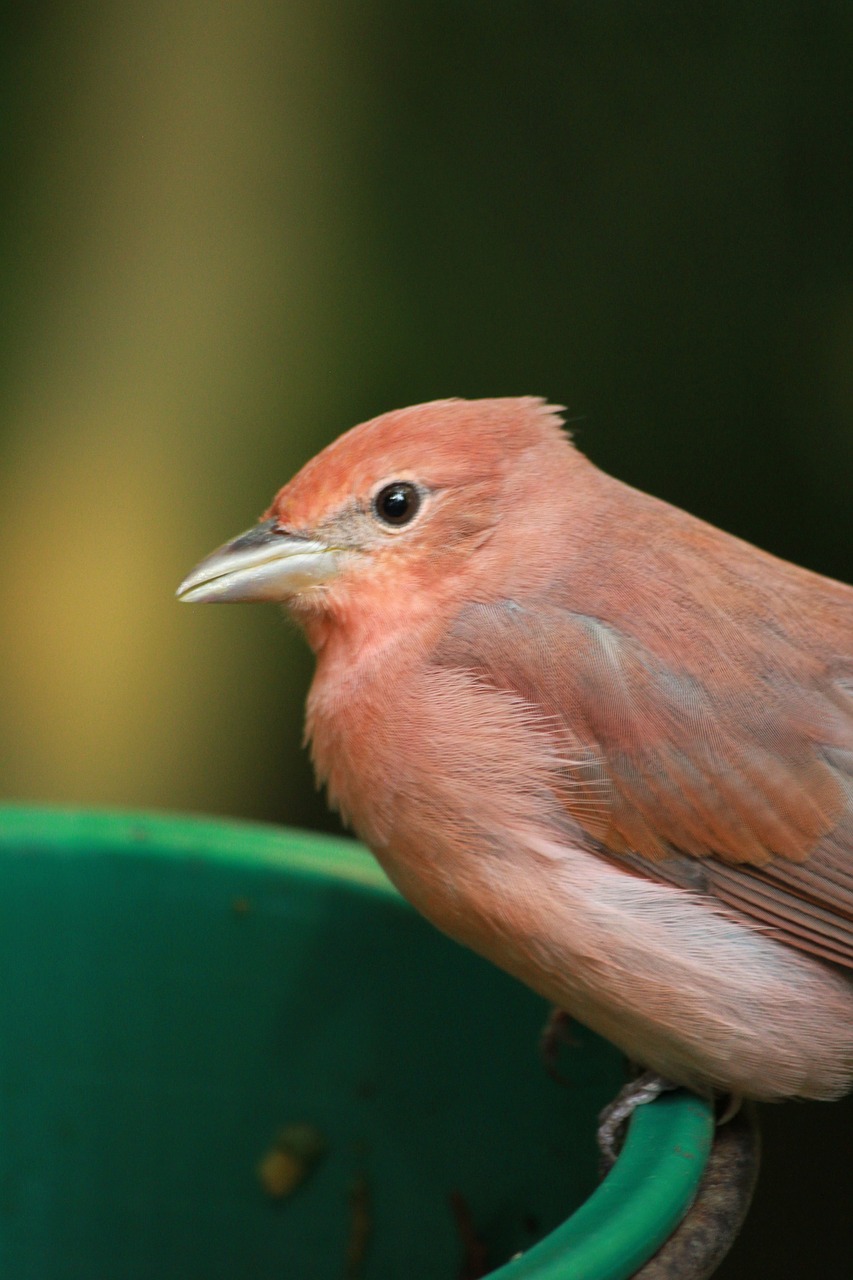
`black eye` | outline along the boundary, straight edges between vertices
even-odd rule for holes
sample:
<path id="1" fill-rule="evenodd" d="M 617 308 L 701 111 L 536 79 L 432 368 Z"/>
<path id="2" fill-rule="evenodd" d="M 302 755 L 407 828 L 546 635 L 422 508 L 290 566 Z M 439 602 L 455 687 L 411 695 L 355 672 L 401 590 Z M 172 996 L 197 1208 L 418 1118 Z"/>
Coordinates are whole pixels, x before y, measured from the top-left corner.
<path id="1" fill-rule="evenodd" d="M 420 496 L 415 486 L 407 482 L 393 482 L 382 489 L 374 500 L 374 509 L 377 515 L 384 523 L 395 526 L 402 526 L 410 522 L 417 513 L 420 505 Z"/>

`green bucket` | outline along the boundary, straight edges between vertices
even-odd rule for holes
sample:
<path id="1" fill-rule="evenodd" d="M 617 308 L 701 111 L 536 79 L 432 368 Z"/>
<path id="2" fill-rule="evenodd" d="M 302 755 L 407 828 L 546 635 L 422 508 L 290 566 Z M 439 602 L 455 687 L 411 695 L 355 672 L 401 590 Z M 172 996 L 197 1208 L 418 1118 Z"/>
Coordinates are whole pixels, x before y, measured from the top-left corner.
<path id="1" fill-rule="evenodd" d="M 620 1055 L 583 1029 L 572 1027 L 573 1046 L 563 1052 L 568 1088 L 547 1078 L 536 1049 L 546 1006 L 526 989 L 431 929 L 397 895 L 369 856 L 352 842 L 221 820 L 0 808 L 0 1278 L 18 1280 L 452 1280 L 491 1268 L 500 1280 L 620 1280 L 631 1275 L 674 1229 L 694 1195 L 711 1142 L 711 1110 L 687 1094 L 671 1095 L 639 1110 L 616 1168 L 598 1185 L 594 1117 L 623 1082 Z M 259 1171 L 282 1147 L 281 1131 L 314 1135 L 324 1157 L 296 1165 L 305 1178 L 292 1194 L 277 1195 Z"/>

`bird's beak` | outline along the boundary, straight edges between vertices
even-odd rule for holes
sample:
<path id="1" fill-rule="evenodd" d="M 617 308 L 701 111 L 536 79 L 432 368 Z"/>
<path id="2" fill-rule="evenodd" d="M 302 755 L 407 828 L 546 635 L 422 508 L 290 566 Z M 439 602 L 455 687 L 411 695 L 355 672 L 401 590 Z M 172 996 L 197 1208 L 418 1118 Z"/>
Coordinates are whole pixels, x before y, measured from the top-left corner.
<path id="1" fill-rule="evenodd" d="M 329 580 L 336 574 L 338 557 L 335 550 L 319 541 L 281 530 L 273 518 L 261 523 L 215 551 L 199 563 L 182 582 L 177 592 L 178 599 L 185 602 L 286 601 L 295 595 Z"/>

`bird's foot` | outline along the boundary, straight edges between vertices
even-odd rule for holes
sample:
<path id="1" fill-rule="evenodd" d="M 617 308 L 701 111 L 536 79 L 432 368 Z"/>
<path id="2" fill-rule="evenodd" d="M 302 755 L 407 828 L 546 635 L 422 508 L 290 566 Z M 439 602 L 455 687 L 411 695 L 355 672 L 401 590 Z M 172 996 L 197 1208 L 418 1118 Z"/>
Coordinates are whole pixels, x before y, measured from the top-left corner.
<path id="1" fill-rule="evenodd" d="M 539 1044 L 539 1052 L 548 1075 L 558 1084 L 568 1087 L 570 1083 L 569 1079 L 560 1072 L 558 1065 L 558 1059 L 561 1046 L 574 1044 L 574 1042 L 568 1029 L 571 1022 L 570 1014 L 555 1006 L 551 1010 L 540 1035 Z"/>
<path id="2" fill-rule="evenodd" d="M 738 1115 L 744 1103 L 743 1095 L 732 1093 L 719 1095 L 716 1100 L 717 1109 L 716 1122 L 717 1128 L 726 1125 Z"/>
<path id="3" fill-rule="evenodd" d="M 623 1138 L 622 1129 L 637 1107 L 653 1101 L 663 1093 L 675 1089 L 677 1085 L 651 1071 L 646 1071 L 622 1088 L 614 1100 L 600 1112 L 597 1134 L 598 1147 L 601 1153 L 605 1172 L 609 1170 L 615 1162 L 621 1148 Z"/>

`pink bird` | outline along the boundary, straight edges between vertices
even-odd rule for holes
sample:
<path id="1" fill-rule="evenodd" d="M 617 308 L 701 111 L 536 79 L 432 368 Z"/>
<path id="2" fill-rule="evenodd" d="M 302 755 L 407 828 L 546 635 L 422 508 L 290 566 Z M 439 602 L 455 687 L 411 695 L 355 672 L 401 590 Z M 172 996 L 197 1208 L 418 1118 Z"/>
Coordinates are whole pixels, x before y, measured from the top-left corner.
<path id="1" fill-rule="evenodd" d="M 493 961 L 670 1082 L 760 1099 L 837 1097 L 853 1079 L 853 589 L 790 565 L 602 473 L 573 447 L 555 410 L 536 398 L 446 400 L 392 412 L 352 429 L 312 460 L 282 489 L 258 525 L 202 562 L 179 588 L 184 601 L 280 601 L 301 625 L 318 659 L 306 715 L 314 765 L 331 798 L 404 895 L 439 928 Z"/>

